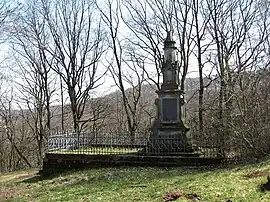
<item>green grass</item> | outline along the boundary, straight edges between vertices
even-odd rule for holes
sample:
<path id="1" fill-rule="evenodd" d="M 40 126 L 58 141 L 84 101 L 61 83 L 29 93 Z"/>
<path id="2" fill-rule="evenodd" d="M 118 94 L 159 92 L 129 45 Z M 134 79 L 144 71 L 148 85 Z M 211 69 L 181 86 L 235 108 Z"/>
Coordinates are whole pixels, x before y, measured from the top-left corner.
<path id="1" fill-rule="evenodd" d="M 47 153 L 52 153 L 77 154 L 100 154 L 104 155 L 109 154 L 121 154 L 134 153 L 138 152 L 142 150 L 141 148 L 132 148 L 126 147 L 128 148 L 122 147 L 89 147 L 85 148 L 76 149 L 68 150 L 58 150 L 49 152 Z"/>
<path id="2" fill-rule="evenodd" d="M 89 201 L 93 202 L 100 201 L 104 202 L 124 201 L 122 202 L 135 201 L 151 202 L 158 201 L 162 201 L 166 192 L 176 192 L 188 194 L 195 194 L 200 195 L 201 201 L 216 202 L 220 202 L 230 200 L 234 202 L 240 201 L 247 202 L 270 201 L 270 192 L 260 192 L 259 185 L 266 182 L 266 177 L 270 170 L 270 161 L 268 160 L 256 165 L 240 166 L 233 168 L 211 170 L 188 168 L 144 168 L 138 167 L 134 168 L 106 168 L 75 171 L 71 171 L 48 178 L 40 178 L 37 174 L 37 170 L 32 170 L 16 172 L 0 175 L 0 201 L 73 201 L 78 202 Z M 192 201 L 192 200 L 184 198 L 180 198 L 175 201 Z"/>

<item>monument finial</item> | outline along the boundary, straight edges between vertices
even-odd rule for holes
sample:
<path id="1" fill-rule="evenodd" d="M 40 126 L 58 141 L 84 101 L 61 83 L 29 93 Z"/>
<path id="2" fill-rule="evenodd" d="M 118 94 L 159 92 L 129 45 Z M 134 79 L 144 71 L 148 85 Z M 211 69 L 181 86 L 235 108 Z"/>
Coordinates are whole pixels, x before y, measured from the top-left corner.
<path id="1" fill-rule="evenodd" d="M 167 36 L 165 41 L 173 41 L 173 33 L 170 29 L 170 31 L 167 31 Z"/>

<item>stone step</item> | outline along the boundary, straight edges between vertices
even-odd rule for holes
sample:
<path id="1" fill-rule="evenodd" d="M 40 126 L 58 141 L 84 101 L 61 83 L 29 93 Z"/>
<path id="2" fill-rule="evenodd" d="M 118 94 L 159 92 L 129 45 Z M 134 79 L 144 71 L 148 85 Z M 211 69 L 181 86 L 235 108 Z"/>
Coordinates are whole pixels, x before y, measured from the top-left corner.
<path id="1" fill-rule="evenodd" d="M 153 153 L 149 152 L 151 153 L 147 153 L 148 155 L 153 156 L 171 156 L 186 157 L 199 157 L 200 155 L 200 153 L 196 152 L 197 153 L 193 152 L 165 152 L 163 153 L 161 152 L 157 154 L 158 153 Z"/>

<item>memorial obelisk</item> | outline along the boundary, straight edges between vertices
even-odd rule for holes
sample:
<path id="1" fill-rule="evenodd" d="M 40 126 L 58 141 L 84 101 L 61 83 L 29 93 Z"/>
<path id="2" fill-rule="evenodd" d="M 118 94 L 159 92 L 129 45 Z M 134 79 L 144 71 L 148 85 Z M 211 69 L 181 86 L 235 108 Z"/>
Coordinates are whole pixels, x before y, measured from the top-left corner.
<path id="1" fill-rule="evenodd" d="M 192 147 L 187 138 L 187 133 L 190 129 L 183 123 L 183 113 L 182 109 L 184 104 L 184 99 L 183 92 L 179 86 L 179 63 L 177 59 L 177 49 L 174 44 L 176 43 L 173 39 L 172 33 L 170 30 L 167 34 L 164 44 L 164 57 L 162 65 L 161 70 L 163 77 L 163 82 L 161 86 L 161 89 L 157 91 L 158 97 L 155 101 L 157 111 L 156 118 L 152 126 L 150 138 L 148 143 L 147 150 L 150 154 L 161 155 L 181 155 L 182 153 L 186 153 L 193 152 Z"/>

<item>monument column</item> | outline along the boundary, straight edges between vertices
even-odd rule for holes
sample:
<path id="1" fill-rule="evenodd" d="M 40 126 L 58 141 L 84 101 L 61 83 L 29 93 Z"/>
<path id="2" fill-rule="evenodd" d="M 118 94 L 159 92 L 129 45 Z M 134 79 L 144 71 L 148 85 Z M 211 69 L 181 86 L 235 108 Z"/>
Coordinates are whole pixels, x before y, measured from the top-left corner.
<path id="1" fill-rule="evenodd" d="M 150 138 L 148 144 L 148 152 L 155 154 L 167 155 L 181 155 L 181 153 L 193 152 L 191 145 L 187 139 L 187 133 L 189 129 L 184 123 L 182 119 L 182 107 L 184 103 L 184 97 L 182 92 L 179 87 L 179 64 L 177 60 L 176 53 L 177 49 L 175 46 L 175 42 L 172 38 L 172 32 L 168 32 L 166 39 L 164 43 L 164 56 L 163 63 L 161 69 L 163 77 L 163 82 L 161 86 L 161 89 L 157 91 L 158 97 L 155 102 L 157 106 L 157 115 L 152 127 Z"/>

